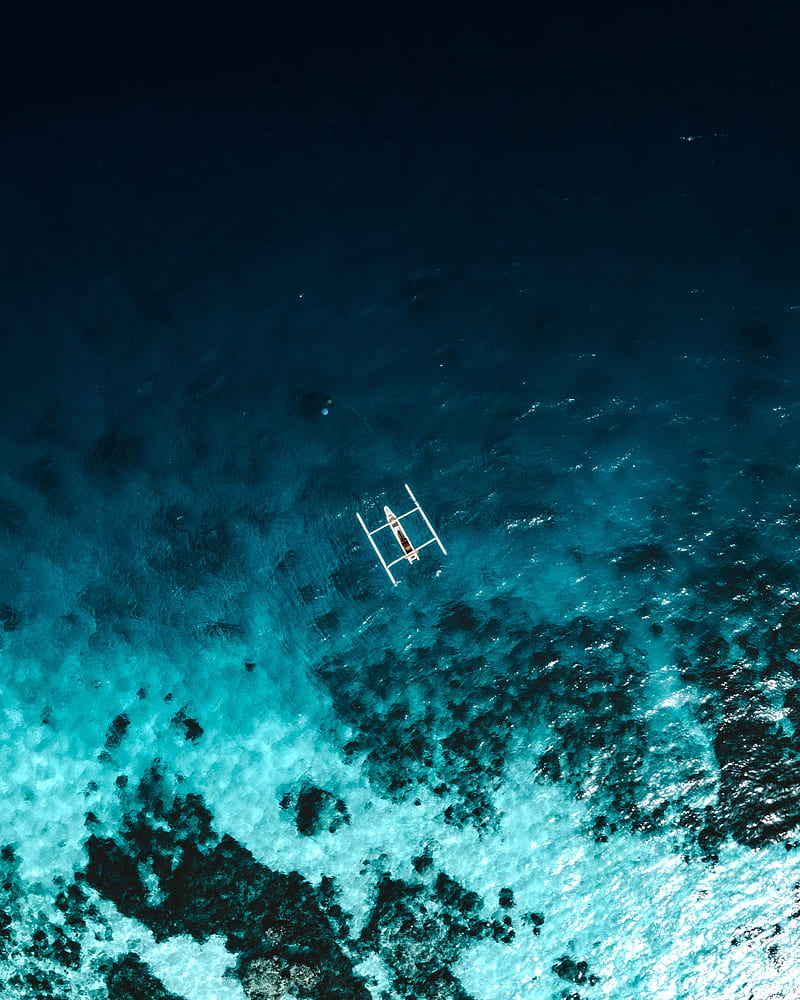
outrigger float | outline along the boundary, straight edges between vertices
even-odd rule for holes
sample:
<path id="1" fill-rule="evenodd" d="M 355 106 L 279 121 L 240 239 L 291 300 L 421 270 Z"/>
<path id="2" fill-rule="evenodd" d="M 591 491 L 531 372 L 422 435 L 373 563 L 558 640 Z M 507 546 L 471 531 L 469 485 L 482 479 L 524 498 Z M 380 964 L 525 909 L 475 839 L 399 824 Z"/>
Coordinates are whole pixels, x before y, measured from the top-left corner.
<path id="1" fill-rule="evenodd" d="M 360 513 L 356 513 L 359 522 L 370 541 L 378 557 L 381 564 L 386 571 L 393 585 L 397 586 L 397 581 L 391 571 L 392 567 L 406 559 L 410 563 L 419 560 L 419 552 L 428 545 L 436 543 L 445 555 L 446 550 L 434 528 L 408 485 L 404 484 L 407 491 L 414 505 L 410 510 L 400 515 L 395 515 L 388 506 L 384 506 L 384 514 L 387 522 L 370 531 L 367 527 Z M 374 536 L 387 528 L 391 529 L 404 554 L 391 561 L 387 562 L 377 545 Z M 432 536 L 417 546 L 413 545 L 404 527 L 400 522 L 418 512 Z"/>

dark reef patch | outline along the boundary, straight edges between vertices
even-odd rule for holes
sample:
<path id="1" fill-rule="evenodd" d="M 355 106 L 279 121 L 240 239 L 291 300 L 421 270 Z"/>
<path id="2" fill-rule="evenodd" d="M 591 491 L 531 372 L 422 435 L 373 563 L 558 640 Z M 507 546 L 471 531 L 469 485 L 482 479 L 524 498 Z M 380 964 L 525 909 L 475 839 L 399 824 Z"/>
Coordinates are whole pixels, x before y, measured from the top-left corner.
<path id="1" fill-rule="evenodd" d="M 371 715 L 363 705 L 358 736 L 345 747 L 345 752 L 349 755 L 366 752 L 366 757 L 362 765 L 370 779 L 386 796 L 396 801 L 405 801 L 419 785 L 428 782 L 436 751 L 435 743 L 423 721 L 413 719 L 407 706 L 398 705 L 385 714 L 375 713 Z"/>
<path id="2" fill-rule="evenodd" d="M 204 731 L 201 725 L 193 718 L 187 715 L 185 709 L 181 708 L 172 719 L 171 723 L 174 727 L 183 729 L 184 739 L 188 741 L 195 742 L 203 735 Z"/>
<path id="3" fill-rule="evenodd" d="M 87 921 L 97 922 L 101 918 L 95 906 L 89 902 L 86 893 L 77 883 L 74 882 L 57 893 L 55 905 L 64 915 L 64 925 L 76 933 L 82 932 L 87 927 Z"/>
<path id="4" fill-rule="evenodd" d="M 286 793 L 281 800 L 281 808 L 286 809 L 293 809 L 298 832 L 304 836 L 313 836 L 324 831 L 332 833 L 339 829 L 342 825 L 350 823 L 350 816 L 344 801 L 326 790 L 305 782 L 296 793 Z"/>
<path id="5" fill-rule="evenodd" d="M 800 731 L 797 710 L 800 700 L 800 611 L 793 596 L 800 586 L 800 577 L 792 565 L 760 555 L 753 533 L 733 529 L 724 539 L 729 556 L 693 570 L 692 579 L 698 595 L 692 616 L 673 623 L 680 641 L 674 655 L 683 681 L 696 687 L 698 695 L 697 716 L 707 730 L 719 770 L 716 805 L 699 814 L 696 810 L 684 809 L 678 823 L 691 831 L 704 860 L 715 861 L 720 844 L 728 837 L 753 848 L 787 838 L 800 827 Z M 729 621 L 747 621 L 747 627 L 733 632 Z M 782 703 L 784 721 L 774 721 Z"/>
<path id="6" fill-rule="evenodd" d="M 64 923 L 54 923 L 40 913 L 31 932 L 30 919 L 25 919 L 20 911 L 23 893 L 18 876 L 19 862 L 12 847 L 8 844 L 0 852 L 0 960 L 11 960 L 13 971 L 5 984 L 9 995 L 25 1000 L 36 1000 L 40 997 L 64 997 L 73 995 L 68 978 L 70 972 L 79 968 L 82 960 L 81 938 L 86 929 L 86 919 L 92 918 L 97 923 L 99 915 L 90 907 L 84 907 L 85 897 L 73 888 L 71 895 L 59 894 L 56 905 L 65 915 Z"/>
<path id="7" fill-rule="evenodd" d="M 393 987 L 399 996 L 413 1000 L 470 1000 L 451 969 L 466 946 L 489 937 L 504 941 L 510 940 L 514 934 L 509 924 L 486 920 L 482 916 L 483 900 L 475 893 L 469 892 L 442 871 L 430 882 L 409 882 L 383 874 L 379 880 L 370 916 L 361 934 L 362 942 L 380 953 L 393 974 Z"/>
<path id="8" fill-rule="evenodd" d="M 183 1000 L 183 998 L 166 990 L 161 981 L 156 978 L 136 953 L 131 952 L 114 963 L 108 969 L 105 975 L 109 1000 Z"/>
<path id="9" fill-rule="evenodd" d="M 430 646 L 388 646 L 370 657 L 337 658 L 318 664 L 317 675 L 327 687 L 338 715 L 355 731 L 345 752 L 358 757 L 374 789 L 395 801 L 414 801 L 423 786 L 440 800 L 443 821 L 488 832 L 497 826 L 496 794 L 503 781 L 514 736 L 528 726 L 547 737 L 530 780 L 559 783 L 578 799 L 591 798 L 588 835 L 601 845 L 619 831 L 644 835 L 669 834 L 686 856 L 712 860 L 728 836 L 752 847 L 792 836 L 800 827 L 800 653 L 800 574 L 791 562 L 763 553 L 759 533 L 741 524 L 710 533 L 701 510 L 692 530 L 713 538 L 689 560 L 660 534 L 615 550 L 609 559 L 624 577 L 624 587 L 651 586 L 654 574 L 670 573 L 670 589 L 684 585 L 674 611 L 651 622 L 653 597 L 637 599 L 631 617 L 578 617 L 566 622 L 531 621 L 530 610 L 506 594 L 482 602 L 459 600 L 442 608 Z M 660 664 L 671 655 L 688 726 L 700 724 L 716 760 L 678 739 L 677 720 L 667 735 L 653 719 L 652 687 L 653 655 Z M 662 792 L 665 758 L 674 761 L 671 797 Z M 782 711 L 784 720 L 766 729 L 757 719 L 773 719 Z M 689 500 L 693 513 L 703 506 L 693 493 Z"/>
<path id="10" fill-rule="evenodd" d="M 63 928 L 53 924 L 48 924 L 47 930 L 41 927 L 33 932 L 31 944 L 24 949 L 26 953 L 39 960 L 49 960 L 68 968 L 77 968 L 80 964 L 81 947 L 78 942 L 68 937 Z"/>
<path id="11" fill-rule="evenodd" d="M 499 906 L 502 908 L 507 909 L 513 908 L 515 904 L 513 888 L 505 887 L 499 890 L 498 899 Z"/>
<path id="12" fill-rule="evenodd" d="M 120 745 L 125 736 L 130 725 L 130 719 L 126 713 L 120 713 L 112 722 L 107 733 L 104 746 L 107 750 L 116 748 Z"/>
<path id="13" fill-rule="evenodd" d="M 598 977 L 592 974 L 588 971 L 589 967 L 587 962 L 583 960 L 576 961 L 571 957 L 567 955 L 562 955 L 551 969 L 561 979 L 580 985 L 594 985 L 599 981 Z"/>
<path id="14" fill-rule="evenodd" d="M 716 820 L 739 842 L 748 846 L 757 847 L 780 839 L 800 826 L 800 742 L 796 743 L 779 728 L 756 718 L 727 722 L 720 726 L 714 744 L 715 753 L 720 766 L 719 801 Z"/>
<path id="15" fill-rule="evenodd" d="M 649 794 L 645 764 L 650 738 L 638 700 L 649 665 L 625 628 L 616 620 L 594 621 L 583 615 L 562 626 L 524 624 L 518 628 L 497 628 L 500 620 L 517 622 L 497 599 L 486 610 L 460 603 L 448 607 L 440 621 L 434 648 L 411 650 L 404 658 L 389 650 L 378 663 L 352 665 L 339 660 L 320 665 L 319 672 L 331 692 L 339 714 L 357 730 L 346 752 L 364 754 L 363 766 L 374 786 L 395 801 L 408 800 L 424 785 L 442 801 L 442 818 L 453 825 L 492 830 L 498 820 L 494 799 L 502 782 L 514 727 L 549 725 L 553 738 L 551 747 L 541 756 L 536 774 L 540 779 L 562 782 L 583 798 L 586 784 L 597 786 L 598 812 L 612 813 L 616 827 L 642 831 L 663 825 L 665 812 L 654 814 L 639 805 Z M 408 677 L 413 678 L 418 694 L 413 704 L 405 694 Z"/>
<path id="16" fill-rule="evenodd" d="M 141 880 L 136 861 L 120 846 L 111 839 L 101 839 L 92 834 L 86 844 L 90 862 L 84 872 L 85 881 L 114 902 L 118 909 L 126 916 L 137 917 L 146 907 L 148 894 Z"/>
<path id="17" fill-rule="evenodd" d="M 414 860 L 419 880 L 401 880 L 379 867 L 369 916 L 358 939 L 350 938 L 350 916 L 338 905 L 335 879 L 324 877 L 316 888 L 295 871 L 284 873 L 266 867 L 232 837 L 215 833 L 211 814 L 197 794 L 175 794 L 180 783 L 171 783 L 155 762 L 134 790 L 120 789 L 127 810 L 117 836 L 90 835 L 86 843 L 88 862 L 80 878 L 128 915 L 149 927 L 158 942 L 174 935 L 189 935 L 201 943 L 216 933 L 223 936 L 246 994 L 254 1000 L 290 995 L 307 1000 L 370 1000 L 370 992 L 353 967 L 376 951 L 391 972 L 394 994 L 407 1000 L 470 1000 L 452 969 L 466 948 L 484 939 L 509 943 L 515 935 L 511 914 L 514 907 L 514 889 L 505 886 L 499 896 L 500 914 L 486 915 L 483 900 L 436 867 L 430 852 Z M 343 815 L 333 794 L 308 783 L 288 795 L 284 807 L 308 812 L 301 818 L 310 836 L 331 818 Z M 150 995 L 134 991 L 151 975 L 135 955 L 128 955 L 109 969 L 107 979 L 118 997 Z M 59 894 L 61 912 L 85 911 L 86 896 L 79 881 Z M 152 996 L 167 996 L 156 981 Z"/>
<path id="18" fill-rule="evenodd" d="M 239 955 L 238 971 L 243 985 L 259 997 L 260 983 L 277 969 L 281 980 L 304 986 L 300 996 L 321 1000 L 369 1000 L 369 994 L 339 944 L 341 924 L 327 912 L 331 900 L 295 872 L 279 873 L 257 862 L 249 852 L 229 836 L 214 833 L 209 812 L 198 795 L 176 796 L 155 765 L 144 777 L 129 803 L 130 808 L 117 838 L 90 837 L 87 842 L 88 863 L 84 872 L 85 880 L 126 914 L 149 926 L 158 941 L 177 934 L 188 934 L 200 942 L 217 933 L 225 937 L 228 949 Z M 142 881 L 142 871 L 151 873 L 147 887 Z"/>
<path id="19" fill-rule="evenodd" d="M 539 935 L 542 927 L 545 921 L 544 915 L 536 912 L 531 912 L 524 915 L 523 920 L 531 926 L 534 935 Z"/>
<path id="20" fill-rule="evenodd" d="M 6 958 L 12 939 L 12 926 L 17 913 L 20 893 L 18 881 L 18 872 L 19 862 L 11 845 L 5 845 L 0 852 L 0 958 Z"/>

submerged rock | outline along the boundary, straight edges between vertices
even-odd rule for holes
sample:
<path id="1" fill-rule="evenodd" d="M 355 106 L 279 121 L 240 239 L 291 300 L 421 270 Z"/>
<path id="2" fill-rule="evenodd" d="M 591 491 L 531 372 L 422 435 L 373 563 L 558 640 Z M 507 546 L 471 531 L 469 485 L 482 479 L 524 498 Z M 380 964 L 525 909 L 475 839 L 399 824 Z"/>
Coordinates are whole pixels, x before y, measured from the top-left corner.
<path id="1" fill-rule="evenodd" d="M 85 881 L 113 901 L 123 915 L 139 918 L 146 907 L 147 892 L 141 880 L 136 860 L 113 840 L 108 838 L 101 838 L 91 835 L 86 843 L 86 848 L 89 855 L 89 862 L 84 872 Z"/>
<path id="2" fill-rule="evenodd" d="M 59 964 L 67 968 L 76 968 L 80 966 L 81 947 L 77 941 L 68 937 L 63 928 L 53 924 L 48 924 L 46 930 L 40 926 L 33 934 L 31 944 L 25 949 L 26 953 L 39 960 L 45 959 Z"/>
<path id="3" fill-rule="evenodd" d="M 1 995 L 19 997 L 62 997 L 73 996 L 67 976 L 80 967 L 82 958 L 81 936 L 85 930 L 85 923 L 80 913 L 82 906 L 74 892 L 70 898 L 61 893 L 56 901 L 57 908 L 65 912 L 64 926 L 47 919 L 42 912 L 35 918 L 31 934 L 32 914 L 21 907 L 24 891 L 18 876 L 19 862 L 11 846 L 5 846 L 0 853 L 0 960 L 11 960 L 13 972 L 3 984 L 7 988 Z"/>
<path id="4" fill-rule="evenodd" d="M 541 928 L 545 922 L 545 918 L 543 914 L 535 912 L 531 912 L 526 914 L 523 919 L 532 926 L 534 936 L 535 935 L 539 935 Z"/>
<path id="5" fill-rule="evenodd" d="M 394 975 L 394 988 L 399 995 L 422 1000 L 469 1000 L 451 969 L 465 947 L 491 935 L 497 940 L 510 940 L 508 926 L 491 923 L 479 916 L 484 903 L 477 894 L 469 891 L 443 872 L 439 872 L 433 885 L 394 879 L 388 874 L 382 875 L 376 887 L 376 897 L 367 923 L 361 935 L 362 942 L 377 950 Z"/>
<path id="6" fill-rule="evenodd" d="M 203 735 L 204 731 L 201 725 L 193 718 L 187 715 L 183 708 L 171 719 L 171 724 L 177 728 L 183 727 L 185 740 L 195 742 Z"/>
<path id="7" fill-rule="evenodd" d="M 121 713 L 111 723 L 105 739 L 105 745 L 106 749 L 112 749 L 118 747 L 124 738 L 130 725 L 130 720 L 127 714 Z"/>
<path id="8" fill-rule="evenodd" d="M 782 838 L 800 827 L 800 754 L 789 738 L 767 723 L 756 719 L 743 719 L 736 723 L 726 723 L 720 729 L 714 742 L 714 749 L 720 768 L 718 818 L 737 841 L 751 847 L 757 847 Z"/>
<path id="9" fill-rule="evenodd" d="M 563 955 L 552 967 L 552 971 L 556 973 L 560 978 L 579 985 L 587 984 L 594 985 L 599 981 L 598 977 L 588 972 L 588 962 L 581 960 L 577 961 L 567 955 Z"/>
<path id="10" fill-rule="evenodd" d="M 340 925 L 332 923 L 326 912 L 329 901 L 296 872 L 280 873 L 258 862 L 249 851 L 228 835 L 219 836 L 211 827 L 211 815 L 198 795 L 169 798 L 166 780 L 155 767 L 144 777 L 130 811 L 116 838 L 90 837 L 86 844 L 89 860 L 84 873 L 85 880 L 126 914 L 149 926 L 159 942 L 173 935 L 188 935 L 201 942 L 218 933 L 223 936 L 230 951 L 241 953 L 238 975 L 254 1000 L 275 971 L 304 990 L 296 995 L 321 1000 L 370 1000 L 369 993 L 339 945 Z M 141 872 L 151 872 L 151 879 L 145 887 Z"/>
<path id="11" fill-rule="evenodd" d="M 537 764 L 536 771 L 536 776 L 555 782 L 560 781 L 562 775 L 560 758 L 558 752 L 554 750 L 548 750 L 541 755 Z"/>
<path id="12" fill-rule="evenodd" d="M 136 953 L 131 952 L 114 963 L 106 972 L 106 981 L 109 1000 L 183 1000 L 182 997 L 168 991 Z"/>
<path id="13" fill-rule="evenodd" d="M 300 790 L 294 803 L 296 825 L 299 833 L 305 836 L 312 836 L 325 831 L 332 833 L 344 824 L 350 824 L 350 816 L 344 801 L 326 790 L 306 783 Z"/>
<path id="14" fill-rule="evenodd" d="M 65 889 L 59 892 L 55 900 L 55 905 L 64 915 L 64 924 L 76 932 L 82 932 L 85 928 L 87 919 L 95 920 L 100 916 L 94 905 L 88 903 L 88 897 L 81 887 L 76 883 L 72 883 Z"/>
<path id="15" fill-rule="evenodd" d="M 12 929 L 15 917 L 18 911 L 20 892 L 18 881 L 18 861 L 11 845 L 5 845 L 0 852 L 0 959 L 7 957 L 12 943 Z"/>

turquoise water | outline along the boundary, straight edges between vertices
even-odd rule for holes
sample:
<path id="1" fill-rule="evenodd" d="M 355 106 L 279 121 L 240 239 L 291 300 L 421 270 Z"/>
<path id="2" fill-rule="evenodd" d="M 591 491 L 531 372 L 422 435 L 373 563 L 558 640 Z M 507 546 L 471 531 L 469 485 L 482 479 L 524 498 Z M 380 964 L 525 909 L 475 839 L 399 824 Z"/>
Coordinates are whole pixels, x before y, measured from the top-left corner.
<path id="1" fill-rule="evenodd" d="M 415 99 L 384 89 L 286 108 L 239 89 L 190 101 L 176 83 L 170 95 L 39 103 L 3 133 L 3 175 L 0 610 L 0 979 L 9 997 L 394 1000 L 797 998 L 800 924 L 800 575 L 797 568 L 800 304 L 788 194 L 794 176 L 792 140 L 743 106 L 725 120 L 677 98 L 649 113 L 642 98 L 611 122 L 596 107 L 574 118 L 504 91 Z M 390 585 L 354 516 L 377 528 L 385 505 L 404 511 L 409 482 L 448 549 L 431 546 Z"/>
<path id="2" fill-rule="evenodd" d="M 7 578 L 19 581 L 13 602 L 21 621 L 4 634 L 3 830 L 14 857 L 7 905 L 14 928 L 3 959 L 9 981 L 35 966 L 75 995 L 105 995 L 104 961 L 134 951 L 169 991 L 184 997 L 241 997 L 244 987 L 226 972 L 257 947 L 225 949 L 226 931 L 180 923 L 162 925 L 143 904 L 125 902 L 112 875 L 90 869 L 90 837 L 131 847 L 121 834 L 134 819 L 170 830 L 159 810 L 175 796 L 200 795 L 217 836 L 228 835 L 262 867 L 301 875 L 312 892 L 327 884 L 348 920 L 339 945 L 356 981 L 373 996 L 403 994 L 408 971 L 396 948 L 418 951 L 414 995 L 429 996 L 431 973 L 446 968 L 469 997 L 554 996 L 566 988 L 590 996 L 793 996 L 797 898 L 794 718 L 796 572 L 791 562 L 796 466 L 790 463 L 794 381 L 772 377 L 769 404 L 738 424 L 712 419 L 736 398 L 738 363 L 725 358 L 660 357 L 663 396 L 643 398 L 596 353 L 555 356 L 550 373 L 510 374 L 505 359 L 487 362 L 457 343 L 447 352 L 421 355 L 414 398 L 402 399 L 402 373 L 416 363 L 410 346 L 360 368 L 363 386 L 322 413 L 300 414 L 294 392 L 248 421 L 247 389 L 220 365 L 212 388 L 185 392 L 151 418 L 136 407 L 137 461 L 124 474 L 72 467 L 63 452 L 51 460 L 62 477 L 46 496 L 19 476 L 5 479 L 21 523 L 6 541 Z M 356 524 L 356 510 L 377 525 L 384 500 L 402 508 L 407 477 L 449 548 L 447 558 L 429 547 L 393 589 Z M 75 967 L 30 956 L 32 934 L 64 925 L 57 892 L 73 883 L 79 885 L 86 927 L 65 928 L 82 949 Z M 435 889 L 441 872 L 477 897 L 458 936 Z M 376 907 L 377 887 L 386 877 L 405 887 L 404 919 Z M 145 851 L 134 870 L 165 909 L 158 867 Z M 452 390 L 450 364 L 459 364 L 469 390 Z M 575 387 L 589 378 L 598 387 L 587 406 Z M 713 363 L 716 401 L 699 387 Z M 155 769 L 164 785 L 156 794 L 145 776 Z M 202 442 L 202 468 L 186 456 Z"/>

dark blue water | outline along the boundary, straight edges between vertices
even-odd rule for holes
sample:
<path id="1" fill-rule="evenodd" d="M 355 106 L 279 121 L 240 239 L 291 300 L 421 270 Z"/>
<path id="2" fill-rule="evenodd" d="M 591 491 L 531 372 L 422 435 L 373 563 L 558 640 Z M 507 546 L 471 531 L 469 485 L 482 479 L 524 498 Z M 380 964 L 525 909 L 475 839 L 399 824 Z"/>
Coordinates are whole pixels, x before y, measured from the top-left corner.
<path id="1" fill-rule="evenodd" d="M 800 577 L 796 557 L 800 480 L 797 75 L 791 52 L 792 14 L 779 8 L 671 15 L 574 7 L 491 19 L 282 15 L 272 20 L 109 22 L 11 20 L 4 63 L 0 149 L 0 651 L 3 693 L 0 720 L 0 978 L 9 997 L 348 998 L 795 998 L 800 947 Z M 409 483 L 448 549 L 427 546 L 392 587 L 354 516 L 377 528 L 385 505 L 404 512 Z M 429 537 L 421 521 L 407 521 L 415 545 Z M 388 560 L 400 554 L 387 530 L 379 539 Z"/>

